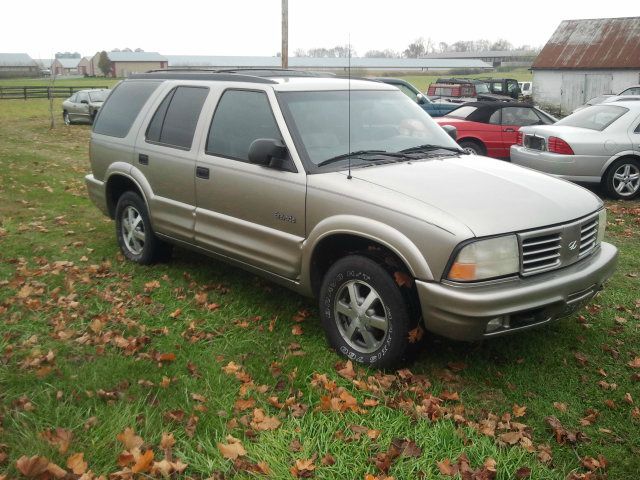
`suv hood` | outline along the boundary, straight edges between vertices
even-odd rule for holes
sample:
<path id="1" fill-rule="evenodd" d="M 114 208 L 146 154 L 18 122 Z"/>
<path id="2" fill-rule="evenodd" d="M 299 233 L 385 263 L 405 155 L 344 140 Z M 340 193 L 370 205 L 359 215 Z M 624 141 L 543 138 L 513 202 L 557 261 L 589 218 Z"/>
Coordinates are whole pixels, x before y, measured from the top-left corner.
<path id="1" fill-rule="evenodd" d="M 478 237 L 533 229 L 566 222 L 585 216 L 599 209 L 603 203 L 599 198 L 587 190 L 569 182 L 505 162 L 478 156 L 440 158 L 367 167 L 351 171 L 353 177 L 399 193 L 445 212 L 464 224 Z"/>

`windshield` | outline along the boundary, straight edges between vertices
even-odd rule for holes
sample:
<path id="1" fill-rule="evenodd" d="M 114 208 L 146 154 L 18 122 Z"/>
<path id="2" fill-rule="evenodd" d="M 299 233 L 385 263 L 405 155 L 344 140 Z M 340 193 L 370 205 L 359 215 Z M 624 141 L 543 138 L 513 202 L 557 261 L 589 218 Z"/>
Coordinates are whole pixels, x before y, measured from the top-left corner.
<path id="1" fill-rule="evenodd" d="M 629 111 L 627 108 L 616 106 L 600 104 L 588 107 L 578 111 L 558 121 L 555 125 L 561 125 L 570 126 L 600 131 L 604 130 L 616 120 Z"/>
<path id="2" fill-rule="evenodd" d="M 453 149 L 459 149 L 456 143 L 431 118 L 424 110 L 400 91 L 359 91 L 350 92 L 350 129 L 348 120 L 349 116 L 349 91 L 339 91 L 280 92 L 278 96 L 287 124 L 294 135 L 298 148 L 315 167 L 331 158 L 351 152 L 362 151 L 374 151 L 396 152 L 426 144 L 431 144 Z M 352 156 L 353 165 L 366 163 L 365 160 Z M 346 157 L 339 165 L 345 166 L 348 160 Z"/>
<path id="3" fill-rule="evenodd" d="M 91 101 L 94 102 L 104 102 L 109 94 L 111 90 L 100 90 L 102 91 L 89 92 L 89 96 Z"/>
<path id="4" fill-rule="evenodd" d="M 486 94 L 490 93 L 490 91 L 488 85 L 484 83 L 476 83 L 475 86 L 477 95 L 478 94 Z"/>

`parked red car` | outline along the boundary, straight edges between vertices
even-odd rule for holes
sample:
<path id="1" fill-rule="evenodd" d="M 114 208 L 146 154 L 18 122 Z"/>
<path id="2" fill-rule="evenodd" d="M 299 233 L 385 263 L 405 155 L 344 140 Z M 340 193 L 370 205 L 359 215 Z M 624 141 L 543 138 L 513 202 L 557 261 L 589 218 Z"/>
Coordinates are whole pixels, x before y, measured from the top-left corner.
<path id="1" fill-rule="evenodd" d="M 471 154 L 484 155 L 495 158 L 508 159 L 510 154 L 510 147 L 517 143 L 517 132 L 521 126 L 532 125 L 547 125 L 555 123 L 557 119 L 530 104 L 513 102 L 471 102 L 463 105 L 442 117 L 434 119 L 439 125 L 450 125 L 457 128 L 457 142 L 466 151 Z"/>

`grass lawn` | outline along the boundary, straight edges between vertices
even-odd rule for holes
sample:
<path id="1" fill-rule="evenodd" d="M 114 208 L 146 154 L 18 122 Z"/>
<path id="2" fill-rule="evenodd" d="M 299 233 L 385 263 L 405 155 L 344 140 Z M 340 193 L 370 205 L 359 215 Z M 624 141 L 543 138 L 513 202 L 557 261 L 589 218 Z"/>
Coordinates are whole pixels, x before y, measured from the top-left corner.
<path id="1" fill-rule="evenodd" d="M 608 239 L 621 249 L 617 274 L 586 310 L 542 330 L 472 345 L 428 337 L 419 358 L 405 370 L 384 373 L 351 368 L 327 348 L 314 302 L 225 264 L 177 248 L 171 262 L 145 268 L 124 261 L 117 249 L 113 222 L 99 214 L 86 195 L 82 178 L 89 170 L 88 154 L 89 126 L 58 126 L 49 131 L 46 100 L 0 101 L 0 480 L 26 475 L 43 478 L 105 475 L 120 478 L 169 475 L 221 479 L 271 478 L 366 479 L 450 478 L 457 469 L 477 471 L 474 478 L 531 479 L 599 478 L 632 479 L 640 472 L 640 287 L 640 205 L 610 202 Z"/>

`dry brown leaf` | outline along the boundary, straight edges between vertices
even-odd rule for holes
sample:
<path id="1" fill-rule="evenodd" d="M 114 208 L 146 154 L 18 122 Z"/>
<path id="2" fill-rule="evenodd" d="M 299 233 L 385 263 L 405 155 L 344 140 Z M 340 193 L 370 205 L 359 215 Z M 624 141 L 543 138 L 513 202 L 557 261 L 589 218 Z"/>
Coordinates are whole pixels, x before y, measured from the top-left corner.
<path id="1" fill-rule="evenodd" d="M 53 476 L 54 478 L 59 479 L 63 478 L 67 475 L 67 471 L 56 464 L 54 463 L 49 463 L 47 467 L 47 472 Z"/>
<path id="2" fill-rule="evenodd" d="M 523 417 L 526 413 L 527 407 L 525 406 L 521 406 L 517 404 L 514 404 L 512 409 L 513 413 L 516 418 Z"/>
<path id="3" fill-rule="evenodd" d="M 303 330 L 301 325 L 296 324 L 296 325 L 293 326 L 291 331 L 293 335 L 298 336 L 303 335 Z"/>
<path id="4" fill-rule="evenodd" d="M 135 448 L 140 448 L 144 443 L 143 439 L 135 434 L 134 430 L 130 428 L 126 428 L 124 431 L 117 436 L 117 440 L 123 443 L 126 450 L 131 450 Z"/>
<path id="5" fill-rule="evenodd" d="M 150 449 L 143 453 L 137 460 L 131 469 L 133 473 L 139 473 L 149 471 L 153 462 L 154 455 L 153 451 Z"/>
<path id="6" fill-rule="evenodd" d="M 64 455 L 67 452 L 73 437 L 73 432 L 62 428 L 57 428 L 54 430 L 47 430 L 41 433 L 41 437 L 47 441 L 51 445 L 58 448 L 59 453 Z"/>
<path id="7" fill-rule="evenodd" d="M 640 355 L 639 357 L 635 357 L 633 360 L 629 361 L 627 365 L 632 368 L 640 368 Z"/>
<path id="8" fill-rule="evenodd" d="M 254 429 L 262 431 L 273 430 L 277 429 L 281 423 L 276 417 L 272 417 L 265 415 L 263 409 L 254 409 L 253 414 L 253 418 L 250 424 Z"/>
<path id="9" fill-rule="evenodd" d="M 84 460 L 84 452 L 79 452 L 68 457 L 67 462 L 67 467 L 72 470 L 73 473 L 77 475 L 83 475 L 87 471 L 88 465 Z"/>
<path id="10" fill-rule="evenodd" d="M 223 457 L 230 460 L 235 460 L 239 457 L 245 456 L 247 452 L 239 440 L 229 435 L 226 439 L 230 443 L 218 443 L 217 446 Z"/>
<path id="11" fill-rule="evenodd" d="M 16 462 L 16 467 L 19 472 L 23 475 L 28 478 L 34 478 L 38 476 L 47 471 L 47 468 L 50 462 L 46 457 L 36 456 L 31 457 L 23 456 L 19 458 Z"/>
<path id="12" fill-rule="evenodd" d="M 400 271 L 396 271 L 395 273 L 394 271 L 394 278 L 399 287 L 404 287 L 411 288 L 413 284 L 413 280 L 409 275 L 405 273 Z"/>
<path id="13" fill-rule="evenodd" d="M 356 375 L 356 373 L 353 367 L 351 360 L 348 360 L 344 365 L 342 368 L 338 369 L 338 374 L 344 378 L 351 380 L 355 379 Z"/>
<path id="14" fill-rule="evenodd" d="M 169 315 L 170 317 L 175 319 L 176 318 L 181 315 L 182 311 L 182 309 L 180 308 L 178 308 L 175 310 L 170 314 Z"/>

